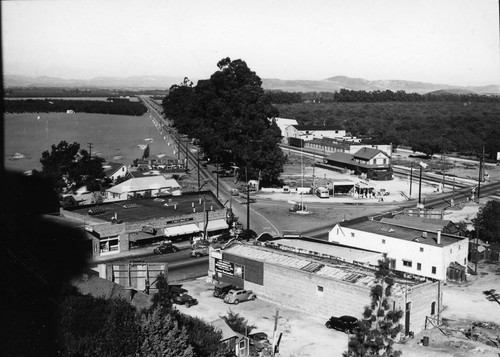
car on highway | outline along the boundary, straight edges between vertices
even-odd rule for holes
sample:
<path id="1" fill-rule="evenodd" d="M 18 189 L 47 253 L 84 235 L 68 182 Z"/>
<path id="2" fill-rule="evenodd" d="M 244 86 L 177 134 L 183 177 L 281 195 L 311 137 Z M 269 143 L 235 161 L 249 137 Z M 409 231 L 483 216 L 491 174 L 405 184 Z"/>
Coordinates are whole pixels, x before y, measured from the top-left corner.
<path id="1" fill-rule="evenodd" d="M 249 300 L 255 300 L 257 296 L 251 290 L 237 289 L 233 289 L 228 292 L 224 299 L 224 302 L 237 305 L 241 302 Z"/>
<path id="2" fill-rule="evenodd" d="M 268 336 L 266 333 L 262 332 L 258 332 L 249 335 L 250 346 L 253 346 L 257 352 L 259 352 L 263 350 L 268 349 L 272 346 L 270 342 L 269 341 Z"/>
<path id="3" fill-rule="evenodd" d="M 179 250 L 179 248 L 171 243 L 163 243 L 159 246 L 157 247 L 152 251 L 156 254 L 162 254 L 178 252 Z"/>
<path id="4" fill-rule="evenodd" d="M 208 256 L 209 254 L 209 246 L 199 245 L 198 246 L 194 246 L 191 251 L 190 254 L 191 257 L 195 257 L 198 258 L 204 256 Z"/>
<path id="5" fill-rule="evenodd" d="M 326 328 L 334 329 L 348 333 L 353 333 L 356 329 L 358 326 L 358 320 L 357 318 L 352 316 L 344 315 L 345 316 L 335 317 L 331 317 L 325 324 Z"/>

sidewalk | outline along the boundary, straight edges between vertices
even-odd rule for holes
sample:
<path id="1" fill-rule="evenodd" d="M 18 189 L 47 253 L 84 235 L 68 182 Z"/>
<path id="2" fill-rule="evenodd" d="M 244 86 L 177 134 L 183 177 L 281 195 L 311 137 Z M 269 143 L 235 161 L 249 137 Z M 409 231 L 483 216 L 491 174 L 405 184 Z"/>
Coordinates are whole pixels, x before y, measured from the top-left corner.
<path id="1" fill-rule="evenodd" d="M 109 263 L 114 261 L 132 258 L 139 258 L 147 256 L 152 255 L 154 248 L 160 244 L 151 245 L 139 248 L 135 248 L 128 251 L 119 252 L 114 254 L 110 254 L 94 257 L 92 263 L 95 264 Z M 190 250 L 191 246 L 190 242 L 186 241 L 181 242 L 174 242 L 172 243 L 181 250 Z"/>

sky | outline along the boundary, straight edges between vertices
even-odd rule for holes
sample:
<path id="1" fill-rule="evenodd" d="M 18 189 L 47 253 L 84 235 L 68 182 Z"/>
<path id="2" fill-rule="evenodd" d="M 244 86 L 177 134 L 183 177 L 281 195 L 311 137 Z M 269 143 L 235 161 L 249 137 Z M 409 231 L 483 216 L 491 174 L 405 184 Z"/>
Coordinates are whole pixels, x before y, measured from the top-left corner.
<path id="1" fill-rule="evenodd" d="M 103 76 L 119 77 L 153 75 L 188 77 L 192 79 L 209 78 L 217 69 L 217 62 L 223 58 L 241 59 L 262 78 L 320 80 L 339 75 L 370 80 L 406 80 L 455 85 L 475 85 L 500 84 L 499 0 L 218 0 L 56 0 L 50 1 L 26 0 L 22 1 L 1 1 L 3 73 L 12 75 L 47 76 L 71 79 L 87 79 Z"/>

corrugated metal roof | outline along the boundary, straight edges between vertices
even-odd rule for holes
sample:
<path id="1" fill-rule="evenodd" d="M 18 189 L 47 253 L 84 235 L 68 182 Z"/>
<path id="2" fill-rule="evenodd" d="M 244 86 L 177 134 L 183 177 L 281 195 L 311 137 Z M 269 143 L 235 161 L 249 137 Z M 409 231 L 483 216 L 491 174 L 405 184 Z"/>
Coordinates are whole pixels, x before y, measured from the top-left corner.
<path id="1" fill-rule="evenodd" d="M 286 267 L 299 269 L 309 273 L 339 281 L 349 282 L 353 284 L 370 288 L 376 284 L 376 280 L 373 271 L 359 267 L 355 265 L 337 265 L 314 261 L 313 259 L 292 256 L 295 253 L 290 253 L 272 250 L 261 246 L 239 244 L 224 250 L 223 253 L 229 253 L 246 258 Z M 395 283 L 393 290 L 393 295 L 398 295 L 405 291 L 405 286 L 401 287 L 401 284 Z M 414 285 L 419 282 L 412 281 L 407 285 Z"/>

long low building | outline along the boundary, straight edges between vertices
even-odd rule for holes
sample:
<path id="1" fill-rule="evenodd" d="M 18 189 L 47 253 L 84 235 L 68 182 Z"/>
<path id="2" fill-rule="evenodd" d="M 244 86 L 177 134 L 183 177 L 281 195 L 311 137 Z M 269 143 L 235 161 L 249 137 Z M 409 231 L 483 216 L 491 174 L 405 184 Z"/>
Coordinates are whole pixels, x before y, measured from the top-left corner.
<path id="1" fill-rule="evenodd" d="M 183 240 L 188 239 L 193 235 L 204 231 L 206 226 L 208 236 L 228 229 L 226 209 L 210 190 L 199 192 L 185 193 L 180 196 L 168 196 L 153 198 L 128 200 L 111 202 L 95 205 L 69 207 L 61 210 L 61 216 L 80 221 L 88 236 L 92 241 L 92 249 L 94 257 L 127 251 L 135 247 L 159 242 L 166 239 L 173 240 Z"/>
<path id="2" fill-rule="evenodd" d="M 370 294 L 371 288 L 376 284 L 375 269 L 348 263 L 338 259 L 334 252 L 322 253 L 326 249 L 335 249 L 332 244 L 308 242 L 308 247 L 292 247 L 289 241 L 282 242 L 274 240 L 273 244 L 265 243 L 265 246 L 236 243 L 223 249 L 211 250 L 209 265 L 209 275 L 213 280 L 228 283 L 250 290 L 267 299 L 322 317 L 326 320 L 331 316 L 351 315 L 361 318 L 364 308 L 371 303 Z M 438 319 L 442 304 L 441 281 L 426 281 L 396 276 L 396 283 L 393 288 L 393 308 L 405 312 L 401 322 L 404 327 L 404 334 L 417 333 L 424 329 L 427 317 Z M 353 260 L 369 256 L 373 259 L 375 254 L 351 250 Z"/>

